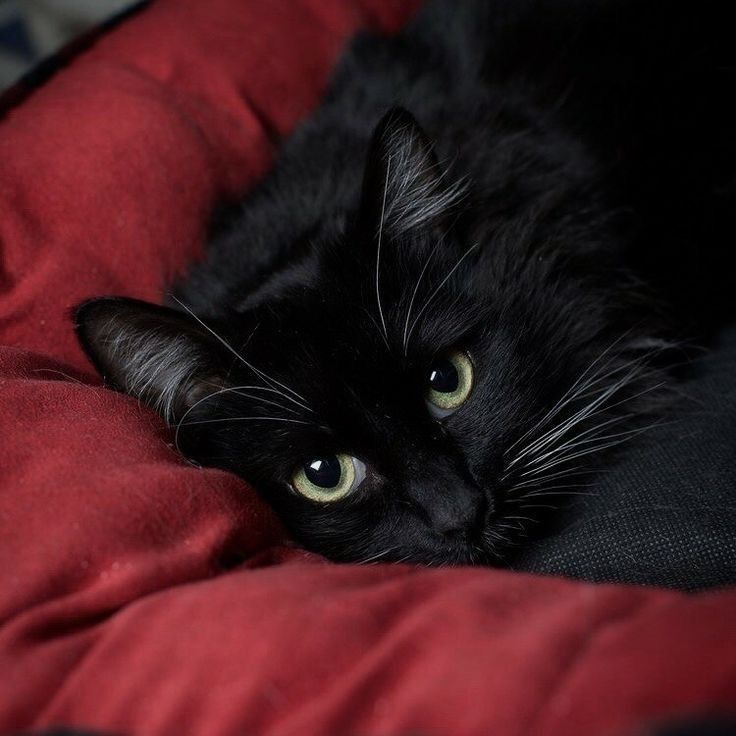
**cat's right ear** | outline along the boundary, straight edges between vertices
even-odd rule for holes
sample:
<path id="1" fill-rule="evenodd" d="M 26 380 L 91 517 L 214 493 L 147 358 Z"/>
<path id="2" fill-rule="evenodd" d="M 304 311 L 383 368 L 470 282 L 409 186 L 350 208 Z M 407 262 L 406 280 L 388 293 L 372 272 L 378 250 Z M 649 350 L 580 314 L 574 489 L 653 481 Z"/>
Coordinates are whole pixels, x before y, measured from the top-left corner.
<path id="1" fill-rule="evenodd" d="M 77 335 L 82 346 L 105 380 L 114 387 L 137 398 L 155 410 L 169 423 L 175 422 L 198 400 L 219 385 L 224 374 L 222 351 L 207 332 L 193 317 L 175 310 L 128 298 L 108 297 L 88 300 L 77 307 L 74 316 Z"/>

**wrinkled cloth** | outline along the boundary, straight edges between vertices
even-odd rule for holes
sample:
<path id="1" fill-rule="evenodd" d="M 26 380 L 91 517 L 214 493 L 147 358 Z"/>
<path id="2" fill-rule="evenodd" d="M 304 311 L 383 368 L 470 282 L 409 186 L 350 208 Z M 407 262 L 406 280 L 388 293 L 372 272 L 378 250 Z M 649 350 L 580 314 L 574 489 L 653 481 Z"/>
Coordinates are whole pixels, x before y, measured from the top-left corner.
<path id="1" fill-rule="evenodd" d="M 618 733 L 665 715 L 728 710 L 736 700 L 736 590 L 694 596 L 660 590 L 595 585 L 497 570 L 334 565 L 294 548 L 254 490 L 226 472 L 190 466 L 175 450 L 172 434 L 155 415 L 132 399 L 103 388 L 73 338 L 70 307 L 86 297 L 114 292 L 160 302 L 164 285 L 202 253 L 208 216 L 216 202 L 244 191 L 267 170 L 280 138 L 317 104 L 342 45 L 359 26 L 392 31 L 408 19 L 418 3 L 395 0 L 156 0 L 80 51 L 42 85 L 3 108 L 0 132 L 0 731 L 65 724 L 135 735 L 335 734 L 557 735 Z"/>

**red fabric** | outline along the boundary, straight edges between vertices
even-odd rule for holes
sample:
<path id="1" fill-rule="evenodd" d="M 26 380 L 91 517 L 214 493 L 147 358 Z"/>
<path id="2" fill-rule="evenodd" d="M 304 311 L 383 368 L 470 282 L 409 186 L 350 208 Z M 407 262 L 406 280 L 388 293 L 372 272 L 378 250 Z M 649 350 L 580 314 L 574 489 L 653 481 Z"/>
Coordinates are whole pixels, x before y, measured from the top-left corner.
<path id="1" fill-rule="evenodd" d="M 272 158 L 272 136 L 284 134 L 316 103 L 343 40 L 358 26 L 396 28 L 417 4 L 393 0 L 160 0 L 99 41 L 0 121 L 0 546 L 0 730 L 57 723 L 82 724 L 130 734 L 449 734 L 557 735 L 617 733 L 652 717 L 734 705 L 736 696 L 736 591 L 689 596 L 661 591 L 594 586 L 490 570 L 431 570 L 394 566 L 332 566 L 284 544 L 277 522 L 243 483 L 221 471 L 192 468 L 172 449 L 172 436 L 159 420 L 132 400 L 102 388 L 75 344 L 66 311 L 84 297 L 114 292 L 158 300 L 162 284 L 200 252 L 207 214 L 218 197 L 239 191 L 264 172 Z M 246 565 L 228 573 L 222 569 L 240 551 L 250 556 Z"/>

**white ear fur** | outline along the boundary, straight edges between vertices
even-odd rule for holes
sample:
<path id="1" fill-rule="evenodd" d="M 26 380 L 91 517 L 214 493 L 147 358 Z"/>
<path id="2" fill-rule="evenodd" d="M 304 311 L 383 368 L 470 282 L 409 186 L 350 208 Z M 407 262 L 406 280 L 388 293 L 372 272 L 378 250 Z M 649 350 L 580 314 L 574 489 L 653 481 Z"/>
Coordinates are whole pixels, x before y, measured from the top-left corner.
<path id="1" fill-rule="evenodd" d="M 140 399 L 156 411 L 169 423 L 173 422 L 179 406 L 186 401 L 186 395 L 193 391 L 196 376 L 203 366 L 199 352 L 188 337 L 183 336 L 173 337 L 154 331 L 138 331 L 127 326 L 111 333 L 107 340 L 108 359 L 119 365 L 118 372 L 122 379 L 121 388 L 127 393 Z"/>
<path id="2" fill-rule="evenodd" d="M 448 182 L 424 135 L 415 123 L 402 121 L 401 125 L 387 132 L 385 143 L 384 156 L 386 170 L 384 183 L 385 195 L 384 227 L 397 230 L 409 230 L 432 223 L 453 207 L 466 193 L 467 181 Z"/>
<path id="3" fill-rule="evenodd" d="M 160 414 L 167 422 L 172 423 L 187 410 L 203 391 L 205 378 L 213 375 L 213 354 L 207 340 L 191 322 L 187 316 L 171 310 L 133 300 L 112 298 L 93 300 L 80 306 L 76 314 L 77 329 L 82 344 L 105 378 L 121 390 L 141 400 Z"/>

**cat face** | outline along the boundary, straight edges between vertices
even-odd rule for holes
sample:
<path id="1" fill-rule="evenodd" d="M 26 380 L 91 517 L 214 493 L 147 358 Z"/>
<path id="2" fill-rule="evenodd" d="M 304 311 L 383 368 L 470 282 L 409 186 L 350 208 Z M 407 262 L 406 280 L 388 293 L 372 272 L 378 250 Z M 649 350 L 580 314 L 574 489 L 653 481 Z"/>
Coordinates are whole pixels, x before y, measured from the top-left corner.
<path id="1" fill-rule="evenodd" d="M 128 299 L 104 298 L 84 303 L 77 312 L 78 334 L 89 355 L 110 383 L 148 403 L 170 422 L 178 447 L 191 459 L 235 472 L 258 487 L 297 539 L 312 549 L 339 560 L 408 560 L 427 564 L 493 562 L 504 559 L 540 519 L 543 507 L 571 489 L 590 466 L 587 460 L 635 433 L 629 422 L 640 410 L 638 401 L 657 386 L 650 358 L 657 352 L 641 313 L 641 301 L 601 233 L 595 235 L 590 213 L 576 221 L 561 203 L 487 218 L 483 197 L 468 184 L 450 181 L 435 159 L 428 139 L 407 112 L 393 110 L 378 126 L 370 148 L 361 201 L 338 234 L 318 240 L 223 314 L 195 315 L 182 303 L 177 311 Z"/>

